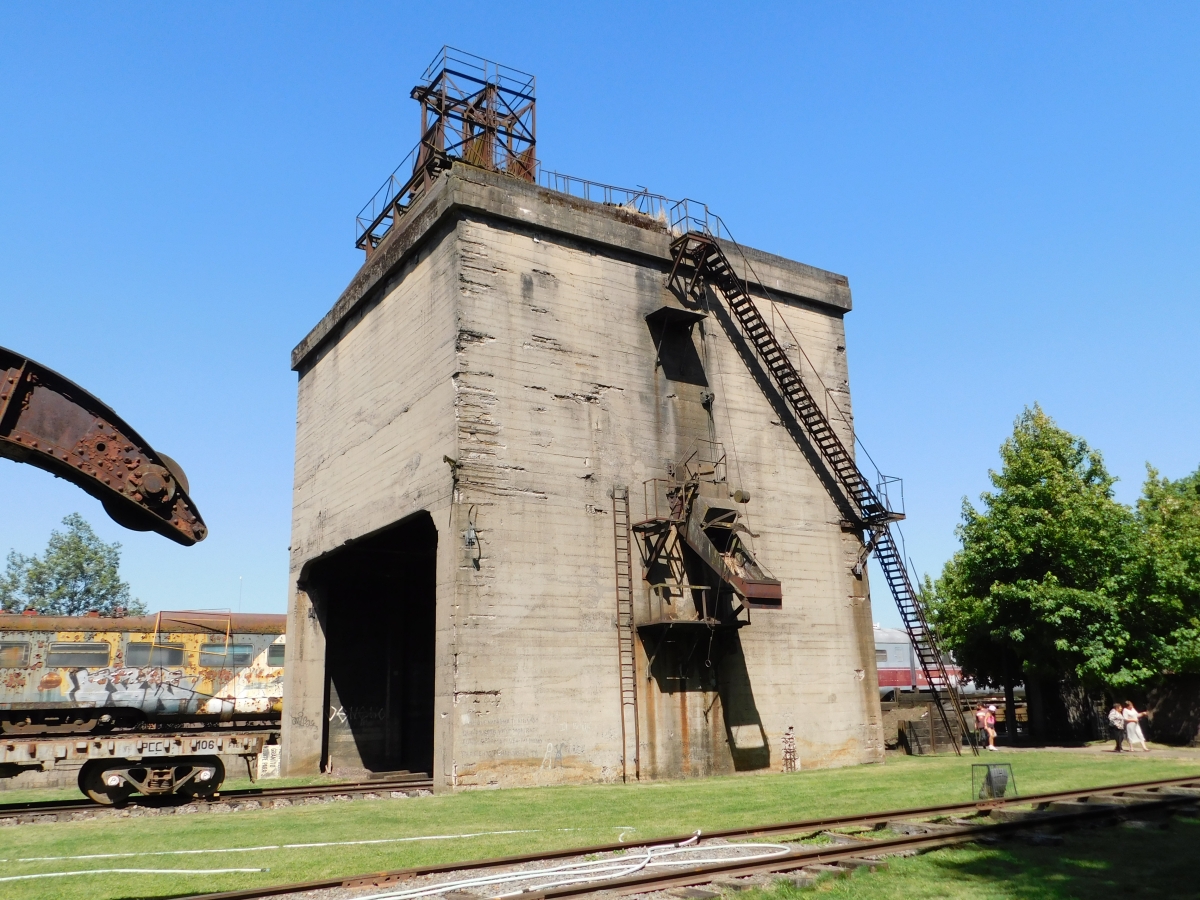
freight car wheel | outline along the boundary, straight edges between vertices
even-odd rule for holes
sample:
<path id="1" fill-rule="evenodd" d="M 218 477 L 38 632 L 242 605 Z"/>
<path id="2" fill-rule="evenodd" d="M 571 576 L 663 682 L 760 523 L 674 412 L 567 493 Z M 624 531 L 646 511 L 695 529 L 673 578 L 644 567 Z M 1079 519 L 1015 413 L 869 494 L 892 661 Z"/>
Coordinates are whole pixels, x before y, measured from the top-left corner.
<path id="1" fill-rule="evenodd" d="M 81 767 L 78 778 L 78 784 L 81 791 L 92 800 L 103 805 L 123 806 L 135 789 L 123 778 L 118 785 L 110 785 L 105 782 L 104 771 L 112 765 L 104 760 L 90 760 Z"/>
<path id="2" fill-rule="evenodd" d="M 219 757 L 195 757 L 188 760 L 192 765 L 197 776 L 181 787 L 177 793 L 188 798 L 208 798 L 217 792 L 225 776 L 224 766 Z M 201 778 L 205 773 L 207 777 Z"/>

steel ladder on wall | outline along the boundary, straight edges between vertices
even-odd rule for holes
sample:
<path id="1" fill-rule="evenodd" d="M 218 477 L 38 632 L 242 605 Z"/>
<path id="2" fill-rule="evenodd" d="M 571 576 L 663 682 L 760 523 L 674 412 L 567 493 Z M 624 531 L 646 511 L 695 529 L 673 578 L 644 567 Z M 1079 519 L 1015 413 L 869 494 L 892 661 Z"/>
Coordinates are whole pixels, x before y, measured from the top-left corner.
<path id="1" fill-rule="evenodd" d="M 626 782 L 630 781 L 632 761 L 632 778 L 640 781 L 639 734 L 633 604 L 633 591 L 634 581 L 628 487 L 614 487 L 612 492 L 617 604 L 618 655 L 620 683 L 622 743 L 622 779 Z"/>
<path id="2" fill-rule="evenodd" d="M 897 519 L 863 475 L 754 302 L 743 279 L 737 275 L 707 223 L 708 213 L 697 231 L 697 219 L 685 216 L 681 235 L 672 242 L 673 265 L 668 280 L 700 305 L 707 305 L 706 282 L 724 300 L 743 335 L 781 393 L 795 420 L 812 442 L 840 486 L 860 526 L 868 532 L 867 551 L 874 549 L 948 734 L 956 737 L 952 744 L 960 756 L 962 737 L 968 731 L 959 696 L 946 668 L 944 658 L 892 533 L 891 523 Z"/>

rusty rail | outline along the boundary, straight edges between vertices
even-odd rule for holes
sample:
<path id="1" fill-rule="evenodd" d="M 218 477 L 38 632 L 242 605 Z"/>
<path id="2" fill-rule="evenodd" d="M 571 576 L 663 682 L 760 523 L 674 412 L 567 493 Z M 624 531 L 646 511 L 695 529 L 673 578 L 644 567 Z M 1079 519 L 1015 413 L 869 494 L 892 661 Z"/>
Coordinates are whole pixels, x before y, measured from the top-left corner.
<path id="1" fill-rule="evenodd" d="M 1034 827 L 1075 822 L 1085 818 L 1113 815 L 1112 807 L 1097 804 L 1089 809 L 1037 816 L 1032 822 L 1004 822 L 993 825 L 971 826 L 931 835 L 915 835 L 848 846 L 800 848 L 787 856 L 763 862 L 739 863 L 735 861 L 685 872 L 575 885 L 528 895 L 534 898 L 569 897 L 610 889 L 618 893 L 634 893 L 706 883 L 719 876 L 741 876 L 771 871 L 784 871 L 825 862 L 932 847 L 974 840 L 986 834 L 1002 834 Z M 1063 791 L 1028 796 L 831 817 L 704 833 L 701 840 L 730 840 L 815 833 L 833 829 L 970 813 L 1015 806 L 1042 806 L 1050 803 L 1177 787 L 1200 788 L 1200 775 Z M 248 900 L 318 890 L 392 885 L 419 877 L 459 871 L 475 871 L 610 852 L 686 842 L 695 835 L 675 835 L 635 844 L 612 843 L 496 858 L 443 863 L 361 875 L 191 896 L 190 900 Z M 1128 809 L 1196 804 L 1200 798 L 1191 796 L 1166 796 Z"/>
<path id="2" fill-rule="evenodd" d="M 210 799 L 191 802 L 217 803 L 235 801 L 258 800 L 269 801 L 280 799 L 302 800 L 312 797 L 349 794 L 357 795 L 398 790 L 432 790 L 433 782 L 426 773 L 414 773 L 406 776 L 397 776 L 384 779 L 323 785 L 264 788 L 248 788 L 215 792 Z M 57 801 L 40 801 L 0 804 L 0 821 L 15 819 L 28 819 L 43 822 L 52 816 L 59 819 L 67 819 L 80 813 L 111 811 L 115 807 L 93 802 L 70 799 Z M 162 807 L 173 803 L 175 799 L 136 797 L 131 798 L 125 808 L 148 806 Z"/>

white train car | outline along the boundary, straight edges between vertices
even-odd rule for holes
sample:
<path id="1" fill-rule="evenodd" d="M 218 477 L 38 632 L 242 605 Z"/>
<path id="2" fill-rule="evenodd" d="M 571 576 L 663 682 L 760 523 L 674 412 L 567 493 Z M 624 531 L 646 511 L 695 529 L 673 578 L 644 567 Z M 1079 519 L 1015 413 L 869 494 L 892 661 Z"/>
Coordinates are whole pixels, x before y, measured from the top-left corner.
<path id="1" fill-rule="evenodd" d="M 876 624 L 874 631 L 879 692 L 882 699 L 897 699 L 898 693 L 929 690 L 928 680 L 918 661 L 913 647 L 906 631 L 899 629 L 883 628 Z M 964 695 L 977 692 L 973 681 L 963 681 L 961 669 L 948 653 L 945 660 L 947 671 L 952 682 Z"/>

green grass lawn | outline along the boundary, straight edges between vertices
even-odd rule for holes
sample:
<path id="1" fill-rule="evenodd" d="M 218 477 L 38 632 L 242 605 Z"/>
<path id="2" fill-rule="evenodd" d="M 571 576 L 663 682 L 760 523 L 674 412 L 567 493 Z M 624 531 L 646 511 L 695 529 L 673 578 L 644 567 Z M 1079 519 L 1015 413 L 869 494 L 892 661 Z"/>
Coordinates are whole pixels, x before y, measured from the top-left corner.
<path id="1" fill-rule="evenodd" d="M 805 890 L 780 882 L 772 889 L 738 893 L 738 900 L 968 900 L 1091 900 L 1095 898 L 1151 898 L 1158 900 L 1195 900 L 1200 894 L 1200 819 L 1171 819 L 1166 830 L 1116 827 L 1065 834 L 1065 844 L 1057 847 L 1032 847 L 1017 839 L 998 846 L 962 845 L 914 857 L 889 860 L 888 869 L 871 873 L 862 870 L 847 878 L 826 879 Z"/>
<path id="2" fill-rule="evenodd" d="M 839 814 L 970 800 L 970 757 L 890 758 L 885 765 L 805 772 L 627 785 L 573 786 L 469 792 L 406 800 L 357 801 L 225 814 L 208 813 L 8 827 L 0 831 L 0 876 L 110 868 L 201 869 L 236 867 L 267 868 L 268 872 L 213 875 L 96 874 L 0 883 L 0 898 L 108 898 L 163 897 L 361 873 L 450 860 L 485 857 L 607 842 L 624 833 L 626 840 Z M 1011 761 L 1022 794 L 1200 773 L 1196 762 L 1130 754 L 1099 756 L 1038 751 L 995 755 L 987 761 Z M 111 853 L 154 854 L 120 857 L 80 857 Z M 171 855 L 175 850 L 212 850 L 217 852 Z"/>

